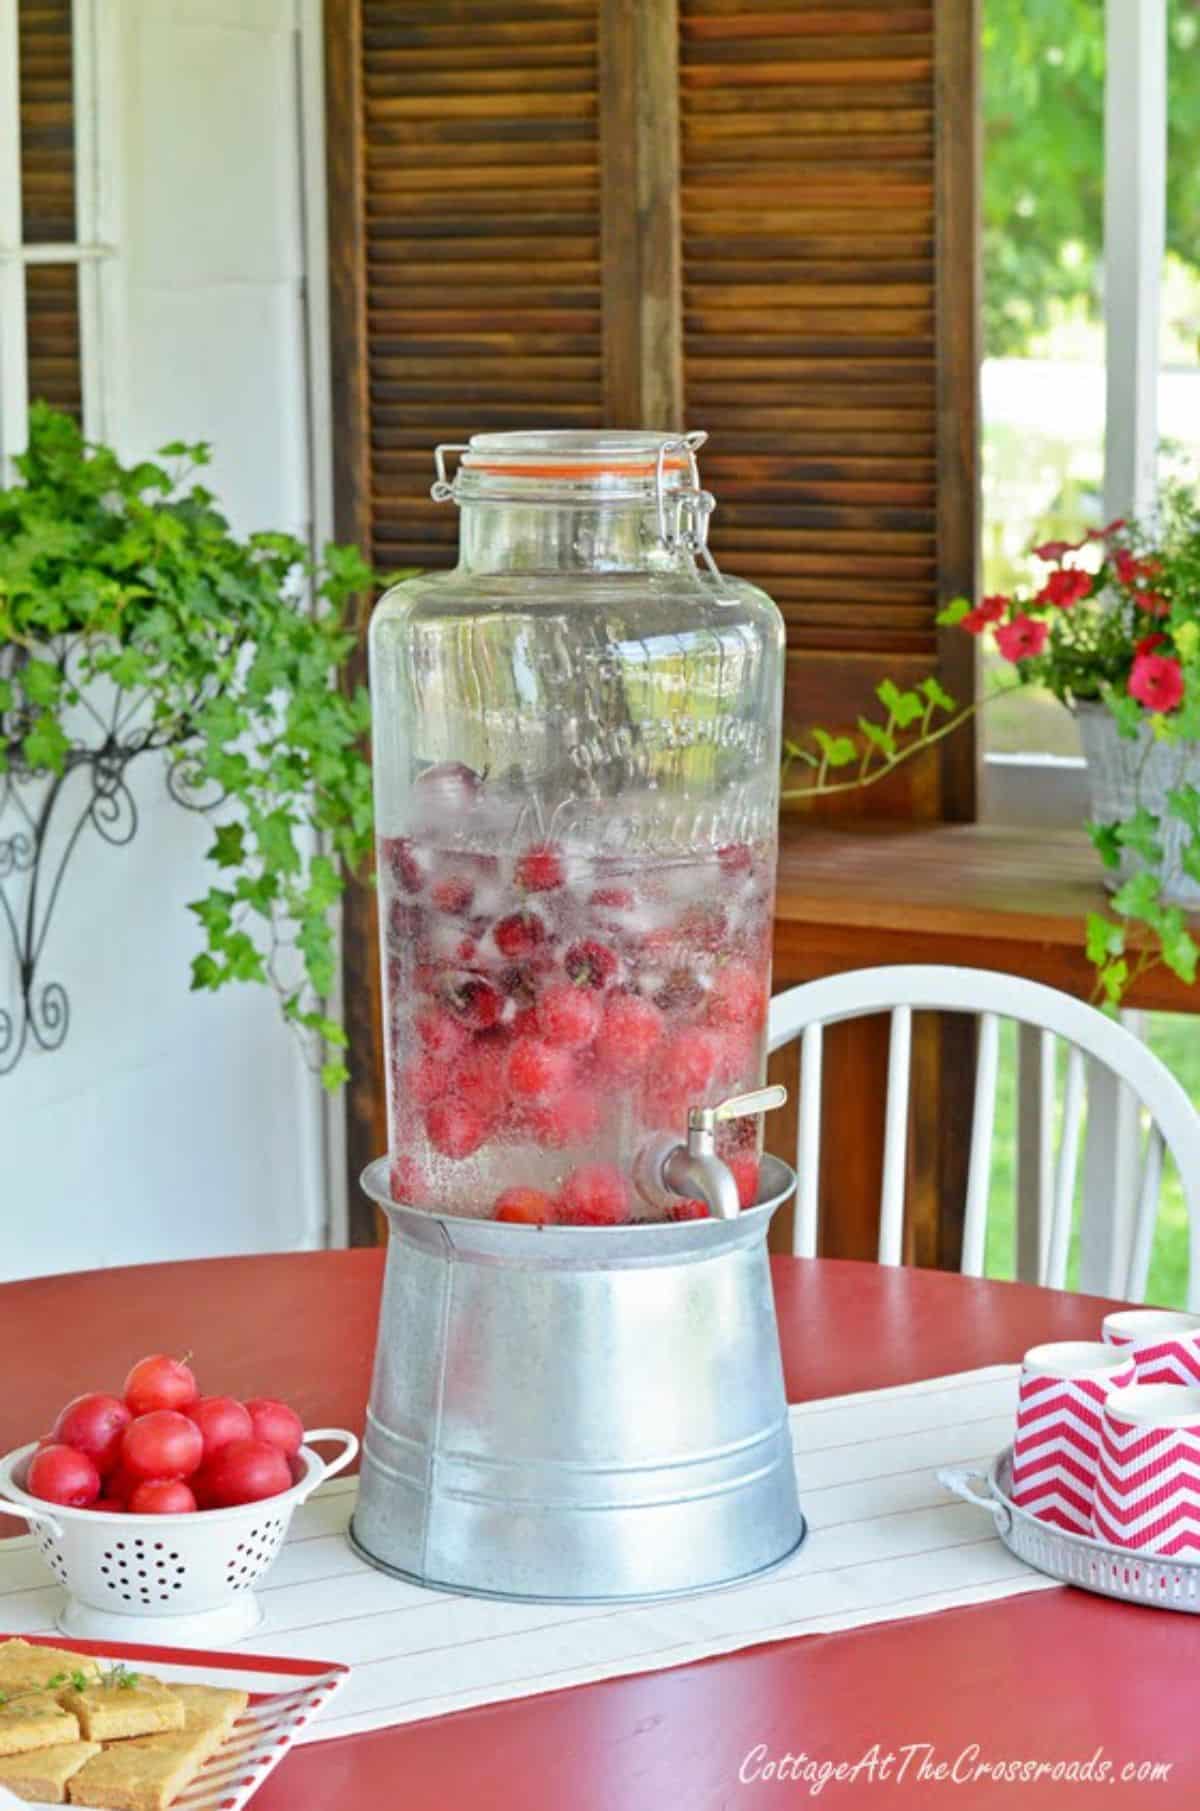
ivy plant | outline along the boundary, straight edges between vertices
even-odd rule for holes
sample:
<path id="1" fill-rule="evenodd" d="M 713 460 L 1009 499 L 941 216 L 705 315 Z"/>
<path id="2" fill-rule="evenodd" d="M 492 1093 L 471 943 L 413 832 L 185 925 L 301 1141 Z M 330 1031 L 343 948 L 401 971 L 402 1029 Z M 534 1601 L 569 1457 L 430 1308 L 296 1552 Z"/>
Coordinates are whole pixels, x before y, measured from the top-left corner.
<path id="1" fill-rule="evenodd" d="M 28 830 L 8 841 L 10 873 L 22 865 L 12 850 L 47 854 L 54 814 L 80 784 L 94 823 L 134 807 L 123 776 L 129 763 L 146 756 L 165 762 L 169 789 L 178 802 L 211 812 L 213 884 L 189 906 L 201 936 L 190 974 L 193 989 L 215 991 L 240 980 L 271 985 L 328 1087 L 343 1082 L 345 1033 L 325 1008 L 336 978 L 332 914 L 349 873 L 363 869 L 371 848 L 371 776 L 364 749 L 369 707 L 365 691 L 338 683 L 358 639 L 355 603 L 375 581 L 356 549 L 330 543 L 315 560 L 300 539 L 282 532 L 236 534 L 197 475 L 211 460 L 208 446 L 175 441 L 151 459 L 125 464 L 110 447 L 86 442 L 70 417 L 35 404 L 16 484 L 0 492 L 0 807 L 18 810 Z M 18 954 L 26 965 L 37 959 L 44 930 Z M 0 892 L 15 937 L 20 919 Z"/>

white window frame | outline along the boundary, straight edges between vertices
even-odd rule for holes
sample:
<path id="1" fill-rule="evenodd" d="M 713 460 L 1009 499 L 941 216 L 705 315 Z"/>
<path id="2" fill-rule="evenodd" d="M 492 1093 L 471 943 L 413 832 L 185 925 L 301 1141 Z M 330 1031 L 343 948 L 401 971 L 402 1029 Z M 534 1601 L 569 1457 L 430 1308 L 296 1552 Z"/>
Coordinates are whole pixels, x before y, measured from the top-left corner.
<path id="1" fill-rule="evenodd" d="M 114 296 L 119 238 L 115 143 L 117 82 L 112 9 L 99 0 L 72 0 L 73 109 L 76 236 L 73 241 L 33 243 L 23 239 L 20 146 L 18 0 L 0 0 L 0 480 L 11 483 L 14 458 L 27 443 L 28 391 L 26 270 L 32 265 L 73 266 L 77 269 L 83 428 L 88 437 L 106 438 L 112 429 L 117 309 Z"/>
<path id="2" fill-rule="evenodd" d="M 1147 512 L 1156 492 L 1162 270 L 1166 243 L 1167 100 L 1167 0 L 1106 0 L 1106 72 L 1104 122 L 1104 305 L 1106 405 L 1104 456 L 1104 507 L 1106 520 Z M 1081 759 L 1021 754 L 983 756 L 980 778 L 980 815 L 983 821 L 1018 825 L 1079 826 L 1088 814 L 1085 762 Z"/>

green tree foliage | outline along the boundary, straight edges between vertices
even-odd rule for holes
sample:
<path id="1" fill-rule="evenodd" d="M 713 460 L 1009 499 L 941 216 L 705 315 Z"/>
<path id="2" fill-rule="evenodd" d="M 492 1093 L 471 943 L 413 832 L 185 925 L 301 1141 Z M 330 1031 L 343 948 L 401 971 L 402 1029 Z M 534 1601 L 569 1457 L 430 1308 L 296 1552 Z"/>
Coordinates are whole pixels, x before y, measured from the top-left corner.
<path id="1" fill-rule="evenodd" d="M 1104 0 L 985 0 L 983 51 L 985 332 L 989 355 L 1024 352 L 1032 335 L 1047 325 L 1056 304 L 1084 303 L 1092 314 L 1099 311 L 1102 280 L 1104 63 Z M 1200 275 L 1200 0 L 1168 0 L 1168 248 Z"/>

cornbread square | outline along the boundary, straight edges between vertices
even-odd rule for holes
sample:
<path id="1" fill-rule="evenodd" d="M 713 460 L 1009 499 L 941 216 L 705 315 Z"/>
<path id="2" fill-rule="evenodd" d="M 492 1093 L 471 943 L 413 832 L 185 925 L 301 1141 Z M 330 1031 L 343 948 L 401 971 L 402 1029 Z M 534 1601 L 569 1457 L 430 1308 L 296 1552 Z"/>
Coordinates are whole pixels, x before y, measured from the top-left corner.
<path id="1" fill-rule="evenodd" d="M 112 1744 L 90 1760 L 68 1783 L 69 1802 L 76 1805 L 95 1807 L 105 1811 L 164 1811 L 195 1777 L 206 1761 L 214 1754 L 249 1700 L 246 1693 L 196 1685 L 173 1686 L 184 1707 L 185 1723 L 182 1731 L 136 1738 Z"/>
<path id="2" fill-rule="evenodd" d="M 100 1745 L 92 1742 L 77 1741 L 46 1748 L 31 1754 L 0 1759 L 0 1784 L 21 1799 L 37 1803 L 62 1804 L 67 1802 L 67 1782 L 90 1759 L 101 1752 Z"/>
<path id="3" fill-rule="evenodd" d="M 41 1692 L 25 1692 L 0 1704 L 0 1757 L 18 1754 L 77 1741 L 79 1737 L 79 1726 L 75 1717 L 62 1708 L 51 1694 Z"/>
<path id="4" fill-rule="evenodd" d="M 89 1684 L 84 1690 L 69 1689 L 59 1693 L 59 1702 L 77 1717 L 82 1735 L 87 1740 L 108 1741 L 182 1729 L 184 1725 L 183 1706 L 175 1691 L 150 1675 L 139 1673 Z"/>
<path id="5" fill-rule="evenodd" d="M 221 1741 L 249 1703 L 249 1696 L 245 1691 L 195 1684 L 174 1684 L 171 1688 L 183 1704 L 185 1729 L 217 1729 Z"/>
<path id="6" fill-rule="evenodd" d="M 54 1677 L 80 1672 L 90 1679 L 100 1678 L 100 1669 L 94 1658 L 51 1646 L 32 1644 L 17 1637 L 0 1643 L 0 1693 L 9 1693 L 24 1688 L 42 1688 Z"/>

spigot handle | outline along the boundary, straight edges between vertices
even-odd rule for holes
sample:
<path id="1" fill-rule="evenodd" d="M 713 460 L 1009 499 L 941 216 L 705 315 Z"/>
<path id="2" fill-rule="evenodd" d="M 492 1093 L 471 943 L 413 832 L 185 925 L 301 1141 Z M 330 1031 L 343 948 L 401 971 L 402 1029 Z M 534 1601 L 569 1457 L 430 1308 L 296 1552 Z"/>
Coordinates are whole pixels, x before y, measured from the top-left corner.
<path id="1" fill-rule="evenodd" d="M 730 1097 L 712 1107 L 696 1106 L 689 1110 L 688 1121 L 689 1131 L 712 1131 L 718 1123 L 775 1109 L 787 1103 L 787 1089 L 782 1085 L 773 1084 Z"/>
<path id="2" fill-rule="evenodd" d="M 702 1198 L 715 1219 L 737 1219 L 741 1206 L 736 1182 L 727 1165 L 715 1153 L 715 1131 L 720 1122 L 773 1109 L 786 1103 L 787 1091 L 782 1085 L 771 1085 L 730 1097 L 712 1107 L 698 1106 L 689 1109 L 686 1143 L 679 1143 L 668 1134 L 650 1140 L 636 1156 L 633 1177 L 640 1193 L 655 1206 L 668 1206 L 679 1199 Z"/>

